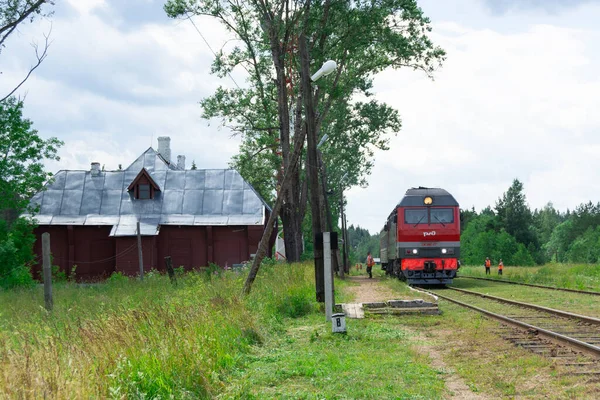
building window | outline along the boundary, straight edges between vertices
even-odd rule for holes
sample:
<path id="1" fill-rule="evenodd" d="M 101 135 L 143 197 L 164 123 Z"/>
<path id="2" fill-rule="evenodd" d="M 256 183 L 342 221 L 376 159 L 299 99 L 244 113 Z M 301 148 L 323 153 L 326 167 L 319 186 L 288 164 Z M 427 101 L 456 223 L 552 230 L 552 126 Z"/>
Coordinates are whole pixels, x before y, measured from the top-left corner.
<path id="1" fill-rule="evenodd" d="M 148 184 L 141 184 L 139 185 L 138 186 L 138 199 L 149 199 L 151 198 L 150 185 Z"/>

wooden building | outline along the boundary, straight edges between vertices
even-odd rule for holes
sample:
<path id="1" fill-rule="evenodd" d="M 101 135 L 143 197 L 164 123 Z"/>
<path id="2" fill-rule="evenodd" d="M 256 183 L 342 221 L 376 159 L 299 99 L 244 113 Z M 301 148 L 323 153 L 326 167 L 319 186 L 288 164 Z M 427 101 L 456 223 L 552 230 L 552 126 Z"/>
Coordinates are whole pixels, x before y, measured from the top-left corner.
<path id="1" fill-rule="evenodd" d="M 133 276 L 139 272 L 136 224 L 140 221 L 142 240 L 144 270 L 164 269 L 164 256 L 171 256 L 175 267 L 183 266 L 188 270 L 213 263 L 225 267 L 249 260 L 256 251 L 270 213 L 270 208 L 252 187 L 234 170 L 185 170 L 185 157 L 179 156 L 177 164 L 170 162 L 169 137 L 160 137 L 158 152 L 150 147 L 126 169 L 117 171 L 101 171 L 99 163 L 92 163 L 92 169 L 85 171 L 59 171 L 45 190 L 32 197 L 32 203 L 39 206 L 39 212 L 34 216 L 39 226 L 35 231 L 37 239 L 35 251 L 41 261 L 41 233 L 50 232 L 53 263 L 68 273 L 75 264 L 77 279 L 90 280 L 108 276 L 116 271 Z M 271 238 L 270 249 L 274 245 L 275 233 Z"/>

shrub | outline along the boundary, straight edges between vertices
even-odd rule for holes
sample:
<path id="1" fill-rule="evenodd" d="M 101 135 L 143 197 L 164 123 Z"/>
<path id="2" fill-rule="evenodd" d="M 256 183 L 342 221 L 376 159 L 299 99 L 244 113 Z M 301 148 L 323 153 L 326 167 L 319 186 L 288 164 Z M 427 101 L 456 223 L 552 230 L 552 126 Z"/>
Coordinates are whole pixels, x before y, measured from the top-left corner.
<path id="1" fill-rule="evenodd" d="M 35 260 L 33 252 L 33 246 L 35 242 L 35 237 L 33 233 L 34 223 L 25 219 L 19 218 L 9 227 L 5 220 L 0 220 L 0 287 L 5 288 L 9 288 L 19 286 L 29 286 L 34 284 L 30 269 Z"/>

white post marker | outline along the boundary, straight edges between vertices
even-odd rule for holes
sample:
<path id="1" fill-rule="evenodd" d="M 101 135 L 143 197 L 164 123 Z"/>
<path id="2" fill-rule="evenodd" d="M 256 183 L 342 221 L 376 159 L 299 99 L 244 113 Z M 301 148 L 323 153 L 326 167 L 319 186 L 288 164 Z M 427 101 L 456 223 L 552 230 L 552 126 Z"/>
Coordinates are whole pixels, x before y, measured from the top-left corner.
<path id="1" fill-rule="evenodd" d="M 332 332 L 335 333 L 346 333 L 345 313 L 337 313 L 332 315 Z"/>
<path id="2" fill-rule="evenodd" d="M 330 232 L 323 232 L 324 277 L 325 302 L 326 320 L 330 322 L 333 312 L 333 289 L 332 274 L 331 255 Z"/>

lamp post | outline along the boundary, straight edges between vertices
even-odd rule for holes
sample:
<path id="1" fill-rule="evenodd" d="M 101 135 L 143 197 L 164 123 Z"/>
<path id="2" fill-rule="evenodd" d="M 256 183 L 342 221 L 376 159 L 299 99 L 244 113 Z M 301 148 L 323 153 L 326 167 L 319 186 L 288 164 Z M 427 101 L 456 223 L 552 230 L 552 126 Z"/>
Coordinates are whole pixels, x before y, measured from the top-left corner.
<path id="1" fill-rule="evenodd" d="M 298 48 L 301 66 L 300 73 L 304 104 L 307 142 L 307 154 L 306 158 L 307 170 L 308 183 L 309 181 L 312 222 L 312 231 L 315 239 L 314 256 L 315 268 L 316 300 L 320 302 L 325 302 L 325 292 L 323 250 L 317 242 L 317 235 L 323 231 L 323 222 L 320 215 L 319 182 L 317 164 L 318 166 L 317 147 L 316 120 L 312 86 L 312 82 L 333 72 L 336 68 L 335 62 L 326 61 L 323 65 L 314 75 L 310 76 L 310 57 L 305 33 L 303 31 L 298 38 Z"/>
<path id="2" fill-rule="evenodd" d="M 344 196 L 343 194 L 345 186 L 345 180 L 348 174 L 346 172 L 341 179 L 342 184 L 341 188 L 340 199 L 341 222 L 342 228 L 343 252 L 343 265 L 342 270 L 345 272 L 350 272 L 347 270 L 348 266 L 348 247 L 347 226 L 345 214 L 344 209 Z"/>
<path id="3" fill-rule="evenodd" d="M 333 228 L 332 219 L 327 189 L 327 176 L 325 164 L 324 165 L 322 154 L 319 148 L 328 140 L 328 135 L 325 133 L 317 145 L 317 154 L 321 176 L 321 188 L 322 196 L 325 207 L 325 211 L 326 215 L 325 217 L 327 224 L 327 228 L 329 232 L 333 232 Z M 339 274 L 340 278 L 344 279 L 344 267 L 340 268 L 339 251 L 336 251 L 333 258 L 334 262 L 333 269 Z"/>

